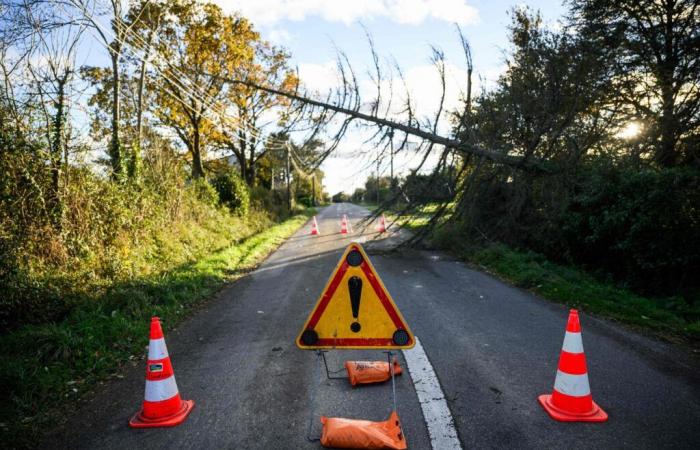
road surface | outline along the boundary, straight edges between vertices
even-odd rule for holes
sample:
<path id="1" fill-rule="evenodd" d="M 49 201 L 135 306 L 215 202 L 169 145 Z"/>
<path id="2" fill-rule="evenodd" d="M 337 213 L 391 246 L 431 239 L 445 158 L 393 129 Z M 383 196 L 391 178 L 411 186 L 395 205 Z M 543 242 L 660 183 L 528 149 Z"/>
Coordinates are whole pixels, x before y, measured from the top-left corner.
<path id="1" fill-rule="evenodd" d="M 176 331 L 163 325 L 182 398 L 195 400 L 197 406 L 185 423 L 176 428 L 139 430 L 129 429 L 126 421 L 137 411 L 143 398 L 145 361 L 126 371 L 124 378 L 108 383 L 43 444 L 45 448 L 120 449 L 124 448 L 317 449 L 321 444 L 307 440 L 308 417 L 313 414 L 311 437 L 319 437 L 321 415 L 383 420 L 389 416 L 392 401 L 390 384 L 352 389 L 346 381 L 317 378 L 315 353 L 298 350 L 293 342 L 344 248 L 353 240 L 364 241 L 375 266 L 423 348 L 399 354 L 401 365 L 410 369 L 395 379 L 398 409 L 409 448 L 563 448 L 574 449 L 613 448 L 700 448 L 700 389 L 698 365 L 687 351 L 627 331 L 618 325 L 582 314 L 583 337 L 593 397 L 611 417 L 606 424 L 556 423 L 541 408 L 536 397 L 552 390 L 568 310 L 474 270 L 440 252 L 409 250 L 385 253 L 386 241 L 374 242 L 374 225 L 361 236 L 356 223 L 369 212 L 352 204 L 335 204 L 320 211 L 318 218 L 322 236 L 310 236 L 308 223 L 253 273 L 230 285 Z M 384 359 L 380 351 L 337 351 L 329 354 L 330 370 L 340 369 L 345 359 Z M 355 228 L 353 236 L 339 235 L 341 214 L 348 214 Z"/>

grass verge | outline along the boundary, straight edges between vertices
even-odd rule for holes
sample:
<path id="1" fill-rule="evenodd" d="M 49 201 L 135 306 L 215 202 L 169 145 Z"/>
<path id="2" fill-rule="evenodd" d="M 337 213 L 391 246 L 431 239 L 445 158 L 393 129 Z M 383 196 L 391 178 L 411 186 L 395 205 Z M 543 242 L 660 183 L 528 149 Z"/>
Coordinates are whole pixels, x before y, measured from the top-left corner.
<path id="1" fill-rule="evenodd" d="M 528 289 L 547 299 L 559 302 L 601 316 L 642 328 L 649 329 L 672 341 L 685 340 L 700 342 L 700 309 L 697 304 L 691 306 L 681 298 L 672 297 L 664 299 L 644 297 L 612 283 L 600 281 L 593 276 L 579 269 L 554 263 L 537 253 L 512 249 L 502 244 L 490 244 L 476 249 L 459 251 L 459 256 L 468 261 L 474 263 L 519 287 Z"/>
<path id="2" fill-rule="evenodd" d="M 35 445 L 44 431 L 58 423 L 66 410 L 66 403 L 70 404 L 85 396 L 97 382 L 118 375 L 122 366 L 140 356 L 149 339 L 146 333 L 149 317 L 158 314 L 171 329 L 186 317 L 197 304 L 208 298 L 225 284 L 254 268 L 302 225 L 313 212 L 308 210 L 260 233 L 192 262 L 180 265 L 168 271 L 146 276 L 111 286 L 96 300 L 77 308 L 64 320 L 59 323 L 25 326 L 0 337 L 0 385 L 4 391 L 0 413 L 0 447 L 29 447 Z"/>

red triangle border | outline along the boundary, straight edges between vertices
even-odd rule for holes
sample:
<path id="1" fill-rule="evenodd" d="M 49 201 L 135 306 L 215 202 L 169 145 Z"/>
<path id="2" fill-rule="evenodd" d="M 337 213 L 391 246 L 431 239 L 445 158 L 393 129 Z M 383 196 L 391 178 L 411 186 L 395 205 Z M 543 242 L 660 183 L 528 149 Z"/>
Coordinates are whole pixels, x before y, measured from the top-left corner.
<path id="1" fill-rule="evenodd" d="M 374 272 L 366 260 L 364 258 L 360 266 L 365 275 L 385 310 L 390 317 L 396 328 L 400 330 L 407 330 L 408 328 L 401 319 Z M 335 274 L 317 307 L 305 328 L 313 330 L 323 314 L 349 267 L 348 262 L 344 259 L 341 265 Z M 313 346 L 372 346 L 383 347 L 393 345 L 392 337 L 385 338 L 319 338 L 317 343 Z M 354 244 L 350 247 L 355 250 L 360 251 Z M 412 344 L 413 339 L 409 336 L 409 345 Z M 299 343 L 303 345 L 300 338 Z M 347 249 L 344 255 L 348 253 Z"/>

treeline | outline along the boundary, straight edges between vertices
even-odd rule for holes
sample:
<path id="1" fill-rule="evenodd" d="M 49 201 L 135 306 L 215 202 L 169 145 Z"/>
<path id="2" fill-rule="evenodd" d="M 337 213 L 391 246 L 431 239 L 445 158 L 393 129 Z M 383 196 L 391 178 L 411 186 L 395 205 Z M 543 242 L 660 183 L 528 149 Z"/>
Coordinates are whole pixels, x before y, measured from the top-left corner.
<path id="1" fill-rule="evenodd" d="M 681 296 L 692 305 L 700 296 L 700 60 L 700 7 L 697 1 L 571 0 L 569 13 L 560 30 L 545 26 L 539 13 L 526 9 L 513 9 L 507 69 L 493 89 L 479 93 L 457 118 L 453 133 L 462 141 L 524 157 L 533 166 L 507 167 L 474 157 L 461 158 L 455 166 L 460 176 L 454 186 L 456 207 L 445 210 L 452 218 L 448 226 L 461 230 L 461 241 L 494 240 L 543 254 L 556 261 L 577 265 L 647 294 L 666 297 Z M 436 170 L 437 174 L 453 169 L 445 162 Z"/>
<path id="2" fill-rule="evenodd" d="M 192 0 L 116 2 L 86 0 L 19 2 L 1 0 L 0 5 L 0 291 L 0 328 L 7 331 L 23 324 L 60 320 L 82 302 L 95 299 L 116 283 L 165 270 L 242 239 L 289 215 L 296 205 L 312 205 L 323 201 L 323 173 L 316 167 L 323 143 L 316 138 L 294 143 L 289 135 L 311 114 L 283 98 L 221 79 L 248 79 L 282 90 L 297 90 L 300 82 L 289 65 L 290 54 L 262 39 L 249 21 L 237 14 L 225 14 L 217 5 Z M 89 52 L 89 61 L 103 61 L 103 65 L 77 66 Z"/>
<path id="3" fill-rule="evenodd" d="M 439 171 L 429 174 L 411 173 L 404 177 L 394 178 L 387 176 L 378 176 L 372 175 L 367 178 L 363 188 L 356 188 L 351 195 L 339 194 L 333 197 L 333 201 L 351 201 L 357 203 L 363 202 L 384 205 L 391 204 L 400 212 L 402 205 L 424 205 L 430 203 L 451 201 L 455 197 L 458 175 L 455 165 L 450 165 Z"/>

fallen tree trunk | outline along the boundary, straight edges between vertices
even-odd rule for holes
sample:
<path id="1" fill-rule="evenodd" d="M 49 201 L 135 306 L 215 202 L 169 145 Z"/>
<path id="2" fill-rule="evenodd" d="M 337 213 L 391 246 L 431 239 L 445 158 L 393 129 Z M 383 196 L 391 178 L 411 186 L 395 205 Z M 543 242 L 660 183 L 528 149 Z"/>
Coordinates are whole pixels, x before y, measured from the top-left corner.
<path id="1" fill-rule="evenodd" d="M 487 159 L 500 164 L 545 172 L 550 172 L 543 166 L 543 162 L 523 157 L 515 156 L 484 149 L 478 146 L 462 142 L 458 140 L 447 138 L 428 131 L 355 110 L 316 100 L 297 94 L 259 85 L 251 81 L 222 78 L 210 75 L 223 81 L 234 84 L 242 84 L 251 88 L 286 97 L 292 100 L 333 111 L 358 119 L 374 123 L 383 127 L 388 127 L 421 138 L 434 144 L 442 145 L 448 148 L 454 149 L 465 154 L 469 154 Z"/>

